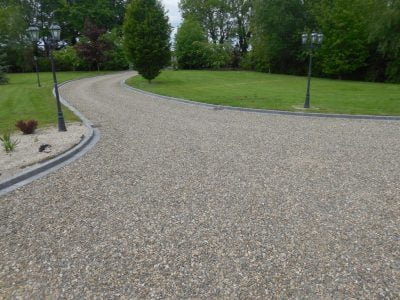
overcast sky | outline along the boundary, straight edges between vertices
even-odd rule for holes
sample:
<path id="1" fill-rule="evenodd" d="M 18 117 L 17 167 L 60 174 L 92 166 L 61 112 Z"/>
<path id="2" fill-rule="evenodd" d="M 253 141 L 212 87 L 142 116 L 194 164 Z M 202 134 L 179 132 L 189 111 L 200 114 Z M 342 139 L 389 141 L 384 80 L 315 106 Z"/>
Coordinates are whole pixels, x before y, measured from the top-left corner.
<path id="1" fill-rule="evenodd" d="M 176 32 L 176 27 L 180 24 L 181 20 L 180 12 L 179 11 L 178 4 L 179 0 L 162 0 L 163 3 L 165 8 L 168 12 L 169 20 L 171 24 L 174 28 L 174 32 Z"/>

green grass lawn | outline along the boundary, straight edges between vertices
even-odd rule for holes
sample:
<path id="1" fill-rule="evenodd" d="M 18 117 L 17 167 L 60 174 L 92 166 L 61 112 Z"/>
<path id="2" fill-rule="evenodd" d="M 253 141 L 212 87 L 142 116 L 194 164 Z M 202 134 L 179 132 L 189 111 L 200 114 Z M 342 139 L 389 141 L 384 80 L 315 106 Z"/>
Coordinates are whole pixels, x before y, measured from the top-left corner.
<path id="1" fill-rule="evenodd" d="M 134 77 L 128 80 L 128 84 L 137 88 L 159 94 L 214 104 L 231 106 L 292 111 L 304 111 L 303 107 L 305 98 L 307 78 L 298 76 L 278 75 L 241 71 L 165 71 L 150 84 L 140 76 Z M 313 78 L 311 96 L 311 112 L 376 115 L 400 115 L 400 84 L 393 84 L 371 83 L 322 79 Z"/>
<path id="2" fill-rule="evenodd" d="M 7 85 L 0 85 L 0 134 L 7 132 L 16 130 L 15 125 L 16 121 L 21 120 L 35 119 L 39 122 L 39 126 L 44 126 L 57 123 L 56 101 L 52 94 L 53 82 L 51 73 L 40 73 L 42 88 L 37 88 L 36 73 L 25 73 L 21 74 L 9 74 L 10 83 Z M 68 80 L 98 75 L 103 73 L 91 72 L 57 72 L 59 82 L 61 83 Z M 78 121 L 79 119 L 71 112 L 67 108 L 63 107 L 64 116 L 67 121 Z"/>

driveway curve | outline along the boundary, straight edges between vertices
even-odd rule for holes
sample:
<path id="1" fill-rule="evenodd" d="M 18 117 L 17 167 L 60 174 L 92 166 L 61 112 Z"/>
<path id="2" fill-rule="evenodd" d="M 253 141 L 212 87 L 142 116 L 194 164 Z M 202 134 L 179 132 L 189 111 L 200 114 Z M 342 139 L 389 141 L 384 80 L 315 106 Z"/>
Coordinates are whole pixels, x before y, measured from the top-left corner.
<path id="1" fill-rule="evenodd" d="M 400 122 L 299 117 L 220 110 L 176 102 L 133 92 L 122 87 L 120 82 L 134 73 L 121 73 L 77 81 L 64 86 L 61 91 L 63 96 L 99 127 L 102 137 L 94 149 L 82 158 L 54 173 L 1 198 L 0 291 L 2 297 L 47 298 L 335 298 L 399 298 L 400 266 Z"/>

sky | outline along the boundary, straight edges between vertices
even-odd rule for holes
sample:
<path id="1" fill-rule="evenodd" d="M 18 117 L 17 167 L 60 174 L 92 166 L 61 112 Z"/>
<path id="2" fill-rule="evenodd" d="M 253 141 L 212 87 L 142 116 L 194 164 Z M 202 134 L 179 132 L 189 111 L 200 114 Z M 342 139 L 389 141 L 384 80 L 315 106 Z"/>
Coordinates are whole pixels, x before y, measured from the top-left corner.
<path id="1" fill-rule="evenodd" d="M 170 23 L 174 28 L 173 32 L 173 36 L 176 31 L 177 26 L 181 23 L 181 16 L 179 11 L 178 4 L 179 0 L 162 0 L 162 4 L 163 3 L 165 8 L 168 12 L 169 19 Z"/>

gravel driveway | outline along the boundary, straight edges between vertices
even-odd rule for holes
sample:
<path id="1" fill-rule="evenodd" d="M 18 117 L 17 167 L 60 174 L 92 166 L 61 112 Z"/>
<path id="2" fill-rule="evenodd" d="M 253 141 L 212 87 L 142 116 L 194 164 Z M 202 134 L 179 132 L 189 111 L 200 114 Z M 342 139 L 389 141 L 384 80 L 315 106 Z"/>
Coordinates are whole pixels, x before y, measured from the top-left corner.
<path id="1" fill-rule="evenodd" d="M 74 105 L 100 128 L 102 137 L 96 147 L 81 159 L 57 172 L 1 198 L 0 283 L 1 298 L 17 297 L 30 298 L 254 298 L 400 298 L 400 122 L 352 120 L 285 116 L 212 109 L 146 96 L 123 88 L 119 83 L 133 73 L 121 73 L 72 83 L 62 88 L 62 95 Z"/>

